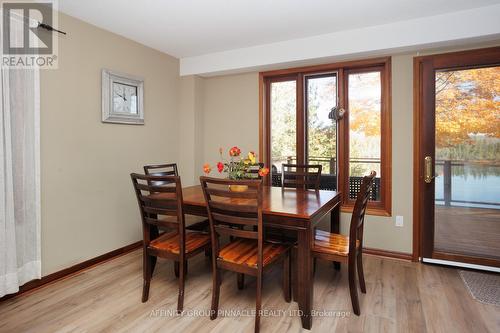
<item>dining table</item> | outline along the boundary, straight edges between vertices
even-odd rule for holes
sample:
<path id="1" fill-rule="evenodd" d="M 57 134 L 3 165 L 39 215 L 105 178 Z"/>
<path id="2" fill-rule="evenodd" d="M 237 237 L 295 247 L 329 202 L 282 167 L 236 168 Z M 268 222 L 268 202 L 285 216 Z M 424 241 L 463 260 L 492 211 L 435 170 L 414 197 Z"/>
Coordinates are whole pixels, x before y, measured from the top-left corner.
<path id="1" fill-rule="evenodd" d="M 296 287 L 297 294 L 293 298 L 298 302 L 299 312 L 303 328 L 312 329 L 313 280 L 313 262 L 311 254 L 311 250 L 314 244 L 314 236 L 315 228 L 319 222 L 330 213 L 330 232 L 339 233 L 340 221 L 340 214 L 341 192 L 325 190 L 312 190 L 266 186 L 263 186 L 262 209 L 264 226 L 276 229 L 294 230 L 297 235 L 297 256 L 295 264 L 297 268 Z M 206 202 L 200 185 L 183 188 L 183 205 L 185 214 L 207 217 Z"/>

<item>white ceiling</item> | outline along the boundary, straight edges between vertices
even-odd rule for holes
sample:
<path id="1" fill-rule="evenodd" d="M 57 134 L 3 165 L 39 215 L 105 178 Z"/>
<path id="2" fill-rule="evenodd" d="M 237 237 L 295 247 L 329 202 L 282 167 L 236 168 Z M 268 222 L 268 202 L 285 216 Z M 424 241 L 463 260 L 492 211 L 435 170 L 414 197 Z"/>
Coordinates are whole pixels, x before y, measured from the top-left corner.
<path id="1" fill-rule="evenodd" d="M 307 37 L 362 28 L 465 10 L 480 7 L 499 4 L 500 0 L 331 0 L 94 0 L 59 0 L 59 9 L 63 12 L 176 57 L 183 58 Z"/>

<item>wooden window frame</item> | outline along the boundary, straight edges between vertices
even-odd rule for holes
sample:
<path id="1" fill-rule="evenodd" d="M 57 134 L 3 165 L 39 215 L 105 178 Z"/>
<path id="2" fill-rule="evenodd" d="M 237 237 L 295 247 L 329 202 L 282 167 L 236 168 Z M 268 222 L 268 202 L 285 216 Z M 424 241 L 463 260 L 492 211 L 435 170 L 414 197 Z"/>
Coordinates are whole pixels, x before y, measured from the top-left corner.
<path id="1" fill-rule="evenodd" d="M 392 190 L 392 158 L 391 93 L 391 57 L 379 58 L 303 67 L 269 71 L 259 73 L 259 152 L 262 160 L 266 165 L 270 165 L 271 146 L 270 117 L 270 87 L 272 82 L 295 80 L 297 87 L 296 103 L 297 107 L 297 162 L 301 163 L 305 162 L 307 148 L 306 143 L 307 138 L 304 85 L 304 75 L 310 75 L 337 72 L 337 89 L 339 105 L 347 110 L 347 73 L 380 71 L 381 75 L 381 175 L 381 200 L 376 202 L 369 202 L 367 210 L 368 215 L 391 216 L 392 200 L 391 194 Z M 349 117 L 347 112 L 345 117 L 338 123 L 337 164 L 337 172 L 338 192 L 349 193 L 349 181 L 348 177 L 349 171 Z M 349 199 L 349 195 L 343 195 L 342 212 L 352 212 L 354 201 Z M 269 179 L 265 180 L 269 185 Z"/>

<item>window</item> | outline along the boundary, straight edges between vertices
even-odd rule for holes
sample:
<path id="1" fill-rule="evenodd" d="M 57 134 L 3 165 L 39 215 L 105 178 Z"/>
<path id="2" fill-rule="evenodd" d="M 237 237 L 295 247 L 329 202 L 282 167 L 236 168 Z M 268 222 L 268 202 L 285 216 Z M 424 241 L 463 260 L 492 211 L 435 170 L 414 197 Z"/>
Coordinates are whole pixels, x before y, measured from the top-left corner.
<path id="1" fill-rule="evenodd" d="M 381 76 L 379 71 L 369 71 L 371 72 L 349 73 L 347 77 L 348 83 L 347 95 L 348 99 L 349 139 L 349 199 L 355 199 L 361 185 L 362 177 L 372 170 L 376 171 L 377 175 L 381 176 L 380 164 L 381 158 Z M 375 181 L 374 190 L 370 199 L 380 201 L 381 194 L 379 190 L 379 183 Z"/>
<path id="2" fill-rule="evenodd" d="M 261 73 L 261 154 L 264 163 L 271 166 L 271 184 L 279 187 L 281 183 L 281 167 L 283 163 L 322 164 L 321 189 L 340 190 L 343 194 L 343 211 L 351 210 L 363 176 L 374 170 L 378 173 L 368 207 L 368 214 L 391 215 L 391 170 L 390 83 L 390 57 L 371 61 L 362 61 L 265 72 Z M 334 107 L 346 109 L 344 117 L 337 121 L 332 120 L 331 111 Z"/>
<path id="3" fill-rule="evenodd" d="M 306 112 L 307 133 L 306 138 L 307 143 L 306 148 L 307 164 L 322 164 L 322 188 L 327 189 L 336 189 L 337 163 L 337 126 L 329 117 L 331 107 L 337 105 L 337 74 L 335 73 L 305 76 Z"/>
<path id="4" fill-rule="evenodd" d="M 296 134 L 297 128 L 296 113 L 296 81 L 292 80 L 286 81 L 270 82 L 270 110 L 271 118 L 270 125 L 271 147 L 271 177 L 274 177 L 276 183 L 280 173 L 282 164 L 294 162 L 297 154 L 296 145 Z"/>

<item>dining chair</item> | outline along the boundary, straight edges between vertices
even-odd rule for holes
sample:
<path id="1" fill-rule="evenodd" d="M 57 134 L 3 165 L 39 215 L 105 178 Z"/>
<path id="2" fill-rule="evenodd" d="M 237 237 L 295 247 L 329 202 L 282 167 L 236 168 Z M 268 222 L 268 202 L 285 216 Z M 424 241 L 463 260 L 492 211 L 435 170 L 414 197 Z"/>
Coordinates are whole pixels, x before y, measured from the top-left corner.
<path id="1" fill-rule="evenodd" d="M 186 231 L 181 181 L 179 176 L 155 176 L 132 173 L 131 177 L 138 203 L 142 221 L 143 239 L 143 287 L 142 302 L 147 302 L 149 295 L 150 283 L 158 257 L 170 259 L 177 263 L 179 278 L 179 287 L 177 311 L 181 312 L 183 308 L 185 275 L 186 275 L 187 260 L 210 247 L 210 234 L 193 231 Z M 163 233 L 159 233 L 158 227 L 170 230 Z M 158 184 L 169 184 L 167 185 L 156 185 Z"/>
<path id="2" fill-rule="evenodd" d="M 283 262 L 283 281 L 284 297 L 286 302 L 291 302 L 290 267 L 290 247 L 284 244 L 268 243 L 264 241 L 263 232 L 262 205 L 262 180 L 245 180 L 237 181 L 217 178 L 199 177 L 207 206 L 211 233 L 213 277 L 213 284 L 211 314 L 212 320 L 217 318 L 221 280 L 221 270 L 229 270 L 237 273 L 237 281 L 238 289 L 244 289 L 244 274 L 254 276 L 257 280 L 256 301 L 255 332 L 259 332 L 263 274 L 270 268 L 272 263 Z M 232 192 L 228 189 L 228 185 L 245 185 L 249 188 L 244 192 Z M 234 237 L 234 239 L 221 247 L 220 240 L 221 235 Z"/>
<path id="3" fill-rule="evenodd" d="M 146 175 L 161 176 L 178 176 L 178 171 L 177 164 L 175 163 L 171 163 L 167 164 L 163 164 L 145 165 L 143 168 Z"/>
<path id="4" fill-rule="evenodd" d="M 167 164 L 160 164 L 146 165 L 143 167 L 146 175 L 161 176 L 179 176 L 178 172 L 177 163 L 169 163 Z M 208 233 L 208 219 L 198 216 L 190 215 L 186 215 L 186 225 L 188 230 L 202 231 Z M 156 182 L 156 185 L 161 185 L 161 183 Z M 178 276 L 177 269 L 176 270 L 176 276 Z"/>
<path id="5" fill-rule="evenodd" d="M 320 189 L 320 182 L 322 170 L 322 165 L 296 164 L 287 163 L 282 165 L 282 189 L 288 188 L 303 189 L 313 189 L 317 191 Z M 267 238 L 271 241 L 290 242 L 290 237 L 287 237 L 287 231 L 282 229 L 277 230 L 271 229 L 268 232 Z M 293 256 L 296 257 L 296 245 L 292 250 L 294 254 Z M 298 268 L 294 267 L 294 274 L 296 274 Z M 293 295 L 296 295 L 297 291 L 295 289 Z M 317 264 L 314 261 L 314 270 Z"/>
<path id="6" fill-rule="evenodd" d="M 282 164 L 282 188 L 312 189 L 319 190 L 320 186 L 320 182 L 322 169 L 322 165 L 294 164 Z"/>
<path id="7" fill-rule="evenodd" d="M 312 253 L 313 257 L 341 263 L 347 263 L 349 285 L 351 301 L 354 313 L 360 316 L 360 310 L 356 282 L 356 267 L 357 271 L 360 287 L 362 293 L 366 293 L 366 289 L 362 261 L 363 233 L 364 219 L 370 192 L 372 188 L 376 172 L 372 171 L 369 176 L 364 176 L 361 186 L 360 191 L 358 192 L 351 219 L 349 237 L 316 229 Z"/>

